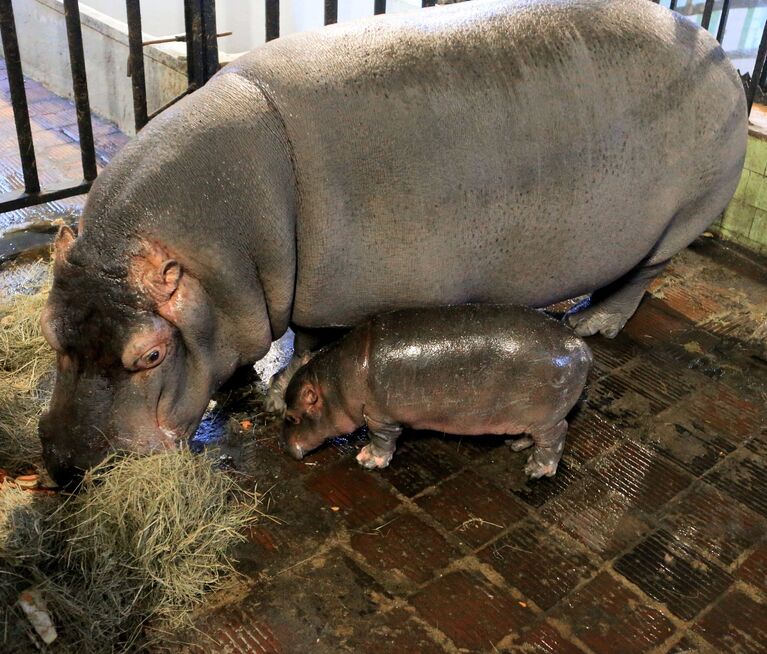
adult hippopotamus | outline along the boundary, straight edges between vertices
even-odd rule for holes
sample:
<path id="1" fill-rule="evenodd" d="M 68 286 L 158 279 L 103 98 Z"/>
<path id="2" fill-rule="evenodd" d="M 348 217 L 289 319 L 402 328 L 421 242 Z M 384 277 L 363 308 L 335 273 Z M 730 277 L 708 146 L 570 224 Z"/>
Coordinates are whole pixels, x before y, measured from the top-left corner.
<path id="1" fill-rule="evenodd" d="M 283 430 L 283 446 L 297 460 L 330 438 L 367 426 L 370 440 L 356 458 L 366 468 L 388 467 L 404 426 L 459 435 L 529 435 L 510 442 L 515 451 L 534 446 L 524 470 L 531 479 L 555 474 L 564 449 L 568 415 L 583 391 L 593 357 L 586 343 L 566 327 L 539 311 L 525 307 L 469 304 L 401 310 L 378 315 L 360 324 L 336 343 L 322 349 L 298 370 L 289 383 L 285 397 L 287 407 Z"/>
<path id="2" fill-rule="evenodd" d="M 688 20 L 646 0 L 480 0 L 343 24 L 274 40 L 227 65 L 209 83 L 156 118 L 109 164 L 89 193 L 77 238 L 65 228 L 56 240 L 53 288 L 42 321 L 47 340 L 58 352 L 58 373 L 50 409 L 40 423 L 47 468 L 61 482 L 100 460 L 111 447 L 145 451 L 170 446 L 193 433 L 213 391 L 239 367 L 259 359 L 292 323 L 300 352 L 329 328 L 351 326 L 369 315 L 405 307 L 469 303 L 543 305 L 593 292 L 592 306 L 571 319 L 577 333 L 614 335 L 634 312 L 650 279 L 719 215 L 734 192 L 743 163 L 747 130 L 745 97 L 739 78 L 713 37 Z"/>

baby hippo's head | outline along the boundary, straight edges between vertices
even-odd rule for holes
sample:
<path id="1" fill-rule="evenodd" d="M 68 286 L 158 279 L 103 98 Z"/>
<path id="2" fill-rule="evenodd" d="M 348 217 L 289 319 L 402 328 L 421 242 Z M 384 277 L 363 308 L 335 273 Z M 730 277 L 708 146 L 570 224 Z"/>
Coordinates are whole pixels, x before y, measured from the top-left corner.
<path id="1" fill-rule="evenodd" d="M 325 440 L 342 432 L 337 430 L 331 415 L 332 411 L 327 391 L 318 380 L 310 365 L 305 365 L 295 373 L 285 392 L 286 411 L 282 435 L 283 447 L 290 455 L 299 460 L 306 454 L 320 446 Z"/>

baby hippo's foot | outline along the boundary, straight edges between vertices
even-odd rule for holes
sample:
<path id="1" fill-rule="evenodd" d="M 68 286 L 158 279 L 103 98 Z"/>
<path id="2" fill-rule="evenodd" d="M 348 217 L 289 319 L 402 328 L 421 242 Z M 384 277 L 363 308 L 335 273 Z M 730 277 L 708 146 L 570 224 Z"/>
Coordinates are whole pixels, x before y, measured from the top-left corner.
<path id="1" fill-rule="evenodd" d="M 516 438 L 505 441 L 514 452 L 518 452 L 528 448 L 534 444 L 533 438 L 526 436 Z"/>
<path id="2" fill-rule="evenodd" d="M 286 404 L 284 400 L 284 395 L 283 390 L 272 384 L 269 388 L 264 403 L 264 408 L 266 412 L 277 415 L 284 415 L 286 408 Z"/>
<path id="3" fill-rule="evenodd" d="M 535 447 L 525 466 L 525 473 L 532 479 L 554 476 L 563 453 L 567 428 L 567 423 L 564 419 L 554 426 L 534 432 L 531 437 Z"/>
<path id="4" fill-rule="evenodd" d="M 559 456 L 553 456 L 553 453 L 543 448 L 536 448 L 530 456 L 524 469 L 526 475 L 531 479 L 535 479 L 543 477 L 551 477 L 555 475 L 558 468 Z"/>
<path id="5" fill-rule="evenodd" d="M 362 448 L 356 458 L 359 464 L 368 469 L 383 468 L 388 466 L 393 456 L 394 451 L 388 451 L 377 448 L 371 443 Z"/>

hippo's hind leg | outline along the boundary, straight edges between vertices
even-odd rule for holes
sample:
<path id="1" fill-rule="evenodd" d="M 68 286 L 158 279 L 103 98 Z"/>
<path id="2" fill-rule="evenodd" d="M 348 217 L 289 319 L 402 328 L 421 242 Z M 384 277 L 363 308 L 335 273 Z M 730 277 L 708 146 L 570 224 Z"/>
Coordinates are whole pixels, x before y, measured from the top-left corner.
<path id="1" fill-rule="evenodd" d="M 609 338 L 614 338 L 637 309 L 650 282 L 659 274 L 667 263 L 657 264 L 641 264 L 613 283 L 593 293 L 589 307 L 567 316 L 568 323 L 579 336 L 588 336 L 600 333 Z"/>
<path id="2" fill-rule="evenodd" d="M 560 460 L 564 449 L 565 437 L 568 426 L 567 421 L 563 419 L 553 426 L 537 429 L 530 434 L 534 447 L 525 467 L 525 472 L 532 480 L 545 476 L 550 477 L 555 475 Z"/>
<path id="3" fill-rule="evenodd" d="M 371 419 L 366 416 L 366 420 L 370 442 L 359 453 L 356 458 L 359 464 L 369 469 L 388 467 L 396 448 L 396 442 L 402 431 L 402 426 L 394 423 L 387 423 Z"/>
<path id="4" fill-rule="evenodd" d="M 730 200 L 741 175 L 742 157 L 733 155 L 731 167 L 701 186 L 701 192 L 678 210 L 653 248 L 641 262 L 617 281 L 593 293 L 590 307 L 568 316 L 568 322 L 579 336 L 588 336 L 599 333 L 611 338 L 615 337 L 638 307 L 649 284 L 662 270 L 673 256 L 686 247 L 720 216 Z M 738 111 L 732 117 L 738 125 L 743 120 Z M 737 139 L 727 146 L 738 151 Z"/>

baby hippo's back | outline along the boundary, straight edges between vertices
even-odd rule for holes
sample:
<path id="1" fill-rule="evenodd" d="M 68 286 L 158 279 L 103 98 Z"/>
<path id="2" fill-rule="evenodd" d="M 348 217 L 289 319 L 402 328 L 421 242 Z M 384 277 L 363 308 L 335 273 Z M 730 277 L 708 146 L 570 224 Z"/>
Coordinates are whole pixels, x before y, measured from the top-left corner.
<path id="1" fill-rule="evenodd" d="M 399 423 L 418 429 L 432 429 L 454 434 L 516 434 L 558 424 L 577 401 L 584 387 L 591 361 L 591 353 L 584 341 L 564 326 L 539 311 L 523 307 L 498 305 L 459 305 L 392 312 L 372 318 L 369 324 L 368 384 L 369 395 L 364 412 L 371 418 Z"/>

